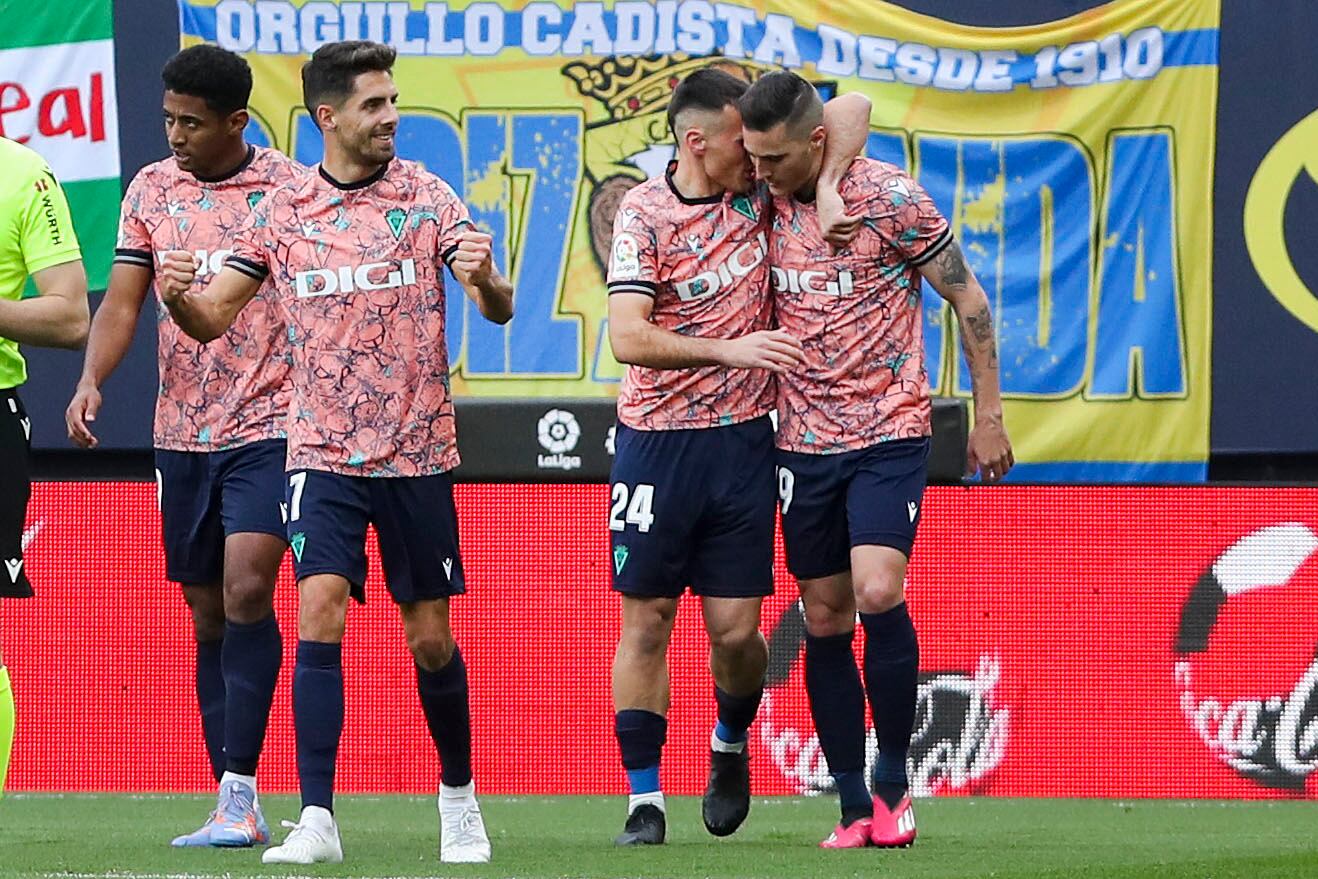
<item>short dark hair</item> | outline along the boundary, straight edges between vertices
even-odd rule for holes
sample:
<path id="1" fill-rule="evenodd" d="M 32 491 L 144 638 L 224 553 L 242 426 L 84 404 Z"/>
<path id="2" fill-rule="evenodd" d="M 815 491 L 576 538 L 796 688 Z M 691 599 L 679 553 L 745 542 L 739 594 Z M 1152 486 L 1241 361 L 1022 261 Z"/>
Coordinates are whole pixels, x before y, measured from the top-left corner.
<path id="1" fill-rule="evenodd" d="M 248 63 L 239 55 L 211 44 L 198 44 L 181 50 L 164 65 L 161 75 L 165 88 L 170 91 L 203 99 L 208 108 L 220 115 L 224 116 L 247 107 L 252 88 L 252 75 Z"/>
<path id="2" fill-rule="evenodd" d="M 789 71 L 778 71 L 761 76 L 747 91 L 738 104 L 744 126 L 752 131 L 765 132 L 785 122 L 793 136 L 805 136 L 822 122 L 822 102 L 816 89 L 798 75 Z"/>
<path id="3" fill-rule="evenodd" d="M 738 101 L 748 89 L 748 83 L 713 65 L 696 70 L 684 78 L 676 87 L 668 105 L 667 118 L 670 131 L 677 137 L 676 121 L 679 114 L 689 109 L 695 109 L 720 112 L 727 106 L 736 107 Z"/>
<path id="4" fill-rule="evenodd" d="M 352 92 L 356 77 L 367 72 L 391 72 L 396 59 L 396 49 L 383 44 L 369 41 L 340 41 L 322 45 L 301 68 L 304 104 L 314 120 L 317 107 L 322 104 L 340 106 Z"/>

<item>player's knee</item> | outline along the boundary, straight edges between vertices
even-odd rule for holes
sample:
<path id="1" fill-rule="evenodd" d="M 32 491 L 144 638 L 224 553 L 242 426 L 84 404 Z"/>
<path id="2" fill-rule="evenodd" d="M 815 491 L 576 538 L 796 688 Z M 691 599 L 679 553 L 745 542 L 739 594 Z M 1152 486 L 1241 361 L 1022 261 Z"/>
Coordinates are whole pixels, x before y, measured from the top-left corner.
<path id="1" fill-rule="evenodd" d="M 427 671 L 438 671 L 446 666 L 453 656 L 455 645 L 451 632 L 443 631 L 433 631 L 421 633 L 408 633 L 408 646 L 417 664 Z"/>
<path id="2" fill-rule="evenodd" d="M 625 649 L 638 654 L 651 657 L 665 654 L 676 613 L 676 603 L 664 601 L 634 602 L 625 609 L 621 642 Z"/>
<path id="3" fill-rule="evenodd" d="M 828 637 L 853 631 L 855 623 L 855 607 L 849 602 L 842 604 L 834 604 L 823 602 L 807 602 L 804 607 L 804 616 L 807 632 L 814 637 Z"/>
<path id="4" fill-rule="evenodd" d="M 670 627 L 662 618 L 646 616 L 629 620 L 622 633 L 622 643 L 628 651 L 644 656 L 651 657 L 663 655 L 666 651 L 668 646 Z"/>
<path id="5" fill-rule="evenodd" d="M 854 582 L 857 608 L 863 613 L 881 613 L 894 607 L 904 600 L 903 578 L 901 574 L 893 571 L 876 571 L 856 578 Z"/>
<path id="6" fill-rule="evenodd" d="M 237 623 L 249 624 L 261 621 L 273 612 L 273 583 L 266 578 L 251 572 L 241 572 L 227 578 L 224 587 L 224 609 L 226 618 Z"/>
<path id="7" fill-rule="evenodd" d="M 347 595 L 339 596 L 326 591 L 304 591 L 299 598 L 299 637 L 303 640 L 315 641 L 327 643 L 339 643 L 342 639 L 348 600 Z"/>
<path id="8" fill-rule="evenodd" d="M 183 592 L 184 598 L 190 612 L 196 640 L 201 641 L 213 641 L 222 638 L 224 633 L 224 610 L 221 589 L 206 587 L 184 587 Z"/>
<path id="9" fill-rule="evenodd" d="M 731 658 L 748 659 L 763 652 L 767 657 L 767 646 L 760 632 L 756 620 L 749 623 L 708 631 L 712 652 Z"/>

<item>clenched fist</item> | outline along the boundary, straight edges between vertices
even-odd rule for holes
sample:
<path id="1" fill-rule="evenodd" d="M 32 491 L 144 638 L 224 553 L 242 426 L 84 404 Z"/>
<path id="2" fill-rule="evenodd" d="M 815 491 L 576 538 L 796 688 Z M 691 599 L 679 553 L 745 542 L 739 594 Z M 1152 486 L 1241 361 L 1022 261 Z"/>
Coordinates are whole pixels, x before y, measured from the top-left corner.
<path id="1" fill-rule="evenodd" d="M 480 287 L 486 283 L 493 272 L 492 249 L 492 235 L 469 228 L 461 234 L 457 248 L 448 264 L 458 280 L 469 286 Z"/>
<path id="2" fill-rule="evenodd" d="M 196 257 L 188 251 L 169 251 L 163 255 L 156 273 L 156 286 L 162 301 L 167 305 L 174 303 L 189 290 L 196 276 L 198 265 Z"/>

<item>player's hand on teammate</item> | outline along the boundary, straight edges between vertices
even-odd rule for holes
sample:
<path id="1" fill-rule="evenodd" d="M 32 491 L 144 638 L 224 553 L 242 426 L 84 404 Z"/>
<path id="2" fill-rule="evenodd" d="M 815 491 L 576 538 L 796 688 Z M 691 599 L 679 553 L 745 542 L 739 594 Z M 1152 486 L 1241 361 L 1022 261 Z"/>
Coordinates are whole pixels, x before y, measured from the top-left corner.
<path id="1" fill-rule="evenodd" d="M 92 449 L 98 445 L 98 440 L 89 428 L 89 422 L 94 422 L 102 401 L 100 391 L 93 386 L 80 383 L 66 411 L 66 423 L 69 439 L 79 448 Z"/>
<path id="2" fill-rule="evenodd" d="M 981 417 L 977 414 L 975 424 L 969 435 L 967 451 L 967 476 L 972 477 L 978 472 L 984 482 L 997 482 L 1007 474 L 1015 462 L 1011 444 L 1001 415 L 986 415 Z"/>
<path id="3" fill-rule="evenodd" d="M 198 262 L 194 254 L 187 251 L 170 251 L 163 254 L 156 276 L 156 286 L 162 301 L 167 305 L 175 303 L 188 291 L 196 277 Z"/>
<path id="4" fill-rule="evenodd" d="M 490 234 L 469 228 L 461 234 L 457 248 L 448 264 L 458 280 L 470 286 L 479 287 L 488 281 L 493 270 L 492 251 L 492 238 Z"/>
<path id="5" fill-rule="evenodd" d="M 800 342 L 795 338 L 780 330 L 762 330 L 727 342 L 724 348 L 723 365 L 736 368 L 762 368 L 781 373 L 804 363 L 804 352 Z"/>
<path id="6" fill-rule="evenodd" d="M 841 247 L 850 243 L 857 233 L 865 217 L 863 213 L 851 215 L 846 212 L 846 206 L 836 188 L 821 185 L 816 192 L 816 205 L 821 232 L 826 241 L 836 247 Z"/>

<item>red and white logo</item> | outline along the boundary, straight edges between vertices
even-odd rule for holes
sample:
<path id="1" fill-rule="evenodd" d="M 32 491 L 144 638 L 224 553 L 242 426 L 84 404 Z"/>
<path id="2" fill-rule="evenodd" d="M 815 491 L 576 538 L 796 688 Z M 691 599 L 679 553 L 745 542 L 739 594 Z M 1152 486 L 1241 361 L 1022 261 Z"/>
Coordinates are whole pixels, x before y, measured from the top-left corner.
<path id="1" fill-rule="evenodd" d="M 1243 776 L 1272 789 L 1302 790 L 1318 766 L 1318 607 L 1318 537 L 1308 525 L 1291 522 L 1264 527 L 1244 536 L 1222 552 L 1193 586 L 1182 607 L 1176 642 L 1175 682 L 1182 712 L 1207 749 Z M 1313 617 L 1295 620 L 1296 611 Z"/>

